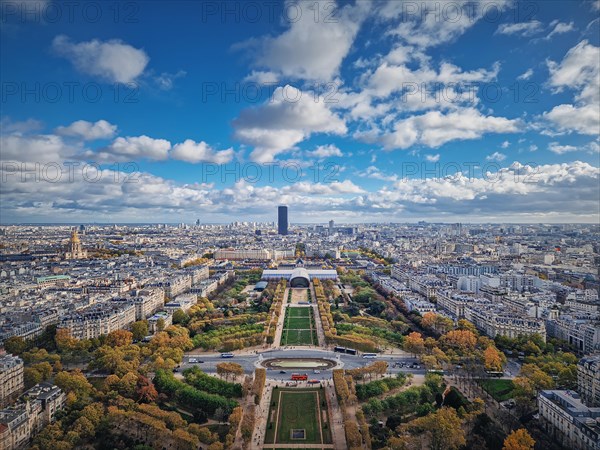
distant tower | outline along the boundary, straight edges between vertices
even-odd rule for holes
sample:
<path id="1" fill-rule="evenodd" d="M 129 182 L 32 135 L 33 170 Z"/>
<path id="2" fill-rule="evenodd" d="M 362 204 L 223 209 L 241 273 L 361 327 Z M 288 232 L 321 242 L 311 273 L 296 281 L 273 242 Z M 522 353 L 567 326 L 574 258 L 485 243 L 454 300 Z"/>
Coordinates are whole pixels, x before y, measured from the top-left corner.
<path id="1" fill-rule="evenodd" d="M 334 226 L 334 220 L 330 220 L 329 223 L 329 234 L 333 234 Z"/>
<path id="2" fill-rule="evenodd" d="M 65 259 L 83 259 L 87 258 L 87 251 L 83 250 L 82 245 L 80 240 L 76 229 L 74 229 L 71 234 L 71 236 L 67 252 L 65 252 Z"/>
<path id="3" fill-rule="evenodd" d="M 288 207 L 286 206 L 279 206 L 278 209 L 278 234 L 283 235 L 287 235 L 288 233 Z"/>

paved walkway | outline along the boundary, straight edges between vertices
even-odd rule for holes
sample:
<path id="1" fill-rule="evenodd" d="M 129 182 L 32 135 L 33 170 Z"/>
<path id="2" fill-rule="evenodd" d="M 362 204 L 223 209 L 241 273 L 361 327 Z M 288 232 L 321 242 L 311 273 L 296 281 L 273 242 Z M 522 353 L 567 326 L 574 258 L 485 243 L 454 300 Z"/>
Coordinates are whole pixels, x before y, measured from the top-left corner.
<path id="1" fill-rule="evenodd" d="M 330 413 L 331 423 L 332 439 L 334 444 L 334 448 L 342 450 L 347 448 L 347 446 L 343 424 L 343 418 L 341 409 L 336 396 L 332 381 L 331 380 L 326 383 L 325 388 Z"/>
<path id="2" fill-rule="evenodd" d="M 256 410 L 256 420 L 254 432 L 248 449 L 254 449 L 258 450 L 263 448 L 266 430 L 268 422 L 269 405 L 274 385 L 279 383 L 267 382 L 263 391 L 263 395 L 261 401 Z"/>
<path id="3" fill-rule="evenodd" d="M 323 348 L 326 348 L 326 342 L 323 327 L 322 321 L 320 315 L 317 301 L 316 296 L 314 291 L 314 287 L 311 282 L 311 293 L 313 301 L 313 312 L 314 312 L 316 328 L 318 341 L 318 345 Z"/>
<path id="4" fill-rule="evenodd" d="M 284 294 L 284 299 L 282 304 L 281 313 L 278 319 L 277 326 L 275 334 L 273 343 L 271 344 L 271 348 L 276 349 L 280 347 L 280 342 L 284 324 L 286 308 L 288 307 L 287 299 L 288 297 L 289 288 L 286 288 Z"/>

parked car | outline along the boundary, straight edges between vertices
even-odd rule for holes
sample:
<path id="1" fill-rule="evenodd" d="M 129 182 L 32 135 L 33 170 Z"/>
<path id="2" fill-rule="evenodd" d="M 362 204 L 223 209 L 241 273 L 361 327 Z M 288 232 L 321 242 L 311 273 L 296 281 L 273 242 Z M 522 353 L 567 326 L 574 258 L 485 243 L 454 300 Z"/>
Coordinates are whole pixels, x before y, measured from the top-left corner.
<path id="1" fill-rule="evenodd" d="M 287 372 L 284 370 L 280 370 L 279 374 L 280 372 L 280 374 L 284 374 Z"/>

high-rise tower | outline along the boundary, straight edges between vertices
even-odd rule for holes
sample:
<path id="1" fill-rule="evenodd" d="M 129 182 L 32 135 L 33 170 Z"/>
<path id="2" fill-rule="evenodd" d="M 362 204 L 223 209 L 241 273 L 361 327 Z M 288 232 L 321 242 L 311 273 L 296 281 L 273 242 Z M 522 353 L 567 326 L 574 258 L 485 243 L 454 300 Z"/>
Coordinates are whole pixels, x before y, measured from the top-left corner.
<path id="1" fill-rule="evenodd" d="M 287 235 L 288 233 L 288 207 L 286 206 L 279 206 L 278 209 L 278 234 L 283 235 Z"/>

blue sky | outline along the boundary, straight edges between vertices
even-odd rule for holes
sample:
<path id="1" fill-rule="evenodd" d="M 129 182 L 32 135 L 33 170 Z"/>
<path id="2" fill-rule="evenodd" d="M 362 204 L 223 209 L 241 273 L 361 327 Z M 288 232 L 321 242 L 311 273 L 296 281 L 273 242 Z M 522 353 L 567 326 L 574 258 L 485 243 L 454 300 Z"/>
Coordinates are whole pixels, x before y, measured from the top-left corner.
<path id="1" fill-rule="evenodd" d="M 392 0 L 345 2 L 169 2 L 77 3 L 1 1 L 0 44 L 2 75 L 1 110 L 1 222 L 114 222 L 274 220 L 277 203 L 290 204 L 292 222 L 323 222 L 331 218 L 344 222 L 432 220 L 474 222 L 598 222 L 600 100 L 599 1 L 508 2 L 503 0 L 406 2 Z"/>

